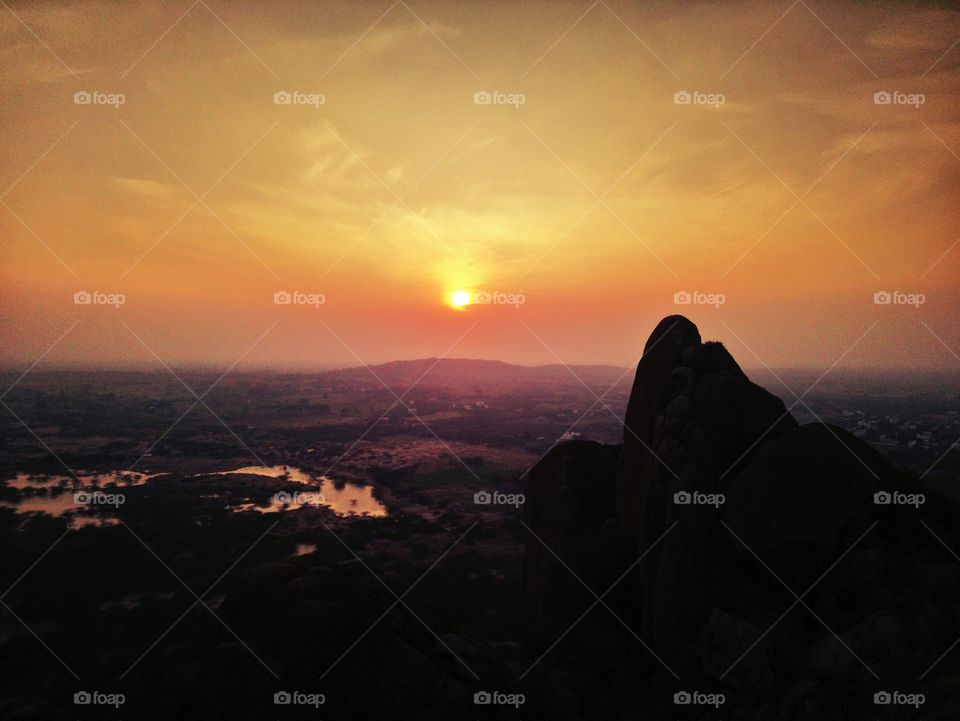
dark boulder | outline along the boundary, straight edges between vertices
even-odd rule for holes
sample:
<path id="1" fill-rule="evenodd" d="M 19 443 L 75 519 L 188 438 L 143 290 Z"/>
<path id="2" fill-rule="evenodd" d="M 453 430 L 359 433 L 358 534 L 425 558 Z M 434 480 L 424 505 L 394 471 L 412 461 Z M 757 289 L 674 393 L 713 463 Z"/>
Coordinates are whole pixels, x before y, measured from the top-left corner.
<path id="1" fill-rule="evenodd" d="M 728 490 L 723 518 L 753 551 L 764 556 L 790 544 L 809 544 L 836 555 L 841 540 L 849 535 L 843 532 L 852 524 L 864 531 L 874 514 L 873 494 L 890 488 L 892 469 L 879 453 L 851 434 L 837 427 L 815 423 L 793 428 L 788 432 L 763 444 L 750 464 L 738 474 Z"/>
<path id="2" fill-rule="evenodd" d="M 842 429 L 820 423 L 799 426 L 782 401 L 751 381 L 720 342 L 702 342 L 697 327 L 681 316 L 670 316 L 659 323 L 645 346 L 626 411 L 622 453 L 615 463 L 606 447 L 585 441 L 557 447 L 530 471 L 526 521 L 586 579 L 636 566 L 636 578 L 627 578 L 617 611 L 639 632 L 653 671 L 645 682 L 669 686 L 672 668 L 688 683 L 724 688 L 731 705 L 706 718 L 871 719 L 877 675 L 892 688 L 917 688 L 919 676 L 960 633 L 959 570 L 937 544 L 957 519 L 944 503 L 925 510 L 885 505 L 874 500 L 877 492 L 920 491 L 916 480 L 893 468 L 880 453 Z M 528 540 L 524 577 L 527 606 L 535 625 L 550 622 L 582 589 L 540 544 Z M 627 554 L 612 552 L 604 531 L 629 547 Z M 673 717 L 669 709 L 646 710 L 647 718 Z M 611 639 L 598 625 L 582 634 Z M 606 663 L 624 665 L 612 648 Z"/>
<path id="3" fill-rule="evenodd" d="M 557 444 L 529 473 L 524 513 L 525 535 L 524 588 L 531 637 L 549 637 L 554 629 L 572 623 L 594 599 L 583 586 L 584 582 L 600 595 L 619 566 L 618 557 L 624 554 L 624 538 L 618 527 L 615 508 L 615 473 L 621 447 L 580 440 L 572 440 Z"/>
<path id="4" fill-rule="evenodd" d="M 766 441 L 797 427 L 781 400 L 750 381 L 722 343 L 702 343 L 696 326 L 683 316 L 670 316 L 661 321 L 648 340 L 638 368 L 625 419 L 624 449 L 617 473 L 617 515 L 622 525 L 634 532 L 639 554 L 653 547 L 641 568 L 642 632 L 676 663 L 692 663 L 688 650 L 698 628 L 720 594 L 730 591 L 724 535 L 715 506 L 677 504 L 677 493 L 725 494 L 734 477 Z"/>

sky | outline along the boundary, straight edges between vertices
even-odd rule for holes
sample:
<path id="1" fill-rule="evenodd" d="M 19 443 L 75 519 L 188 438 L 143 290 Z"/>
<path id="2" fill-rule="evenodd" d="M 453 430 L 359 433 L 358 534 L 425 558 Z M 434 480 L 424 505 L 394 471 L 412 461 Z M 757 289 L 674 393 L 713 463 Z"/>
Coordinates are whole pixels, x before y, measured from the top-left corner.
<path id="1" fill-rule="evenodd" d="M 678 311 L 697 323 L 704 338 L 722 340 L 745 367 L 960 368 L 960 46 L 960 13 L 949 4 L 794 2 L 734 3 L 500 2 L 184 2 L 7 3 L 0 14 L 0 364 L 15 367 L 104 367 L 321 368 L 436 356 L 500 359 L 525 364 L 635 364 L 656 321 Z"/>

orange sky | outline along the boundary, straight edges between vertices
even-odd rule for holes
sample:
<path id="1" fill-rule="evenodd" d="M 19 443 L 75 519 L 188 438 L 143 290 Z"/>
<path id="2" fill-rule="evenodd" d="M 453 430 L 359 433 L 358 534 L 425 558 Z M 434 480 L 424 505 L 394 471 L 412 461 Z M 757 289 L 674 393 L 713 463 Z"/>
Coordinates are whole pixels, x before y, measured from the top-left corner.
<path id="1" fill-rule="evenodd" d="M 46 354 L 41 365 L 183 365 L 324 367 L 446 354 L 530 363 L 634 363 L 653 324 L 664 315 L 683 311 L 710 337 L 725 341 L 744 366 L 960 366 L 960 214 L 959 14 L 939 4 L 872 8 L 859 3 L 440 3 L 393 3 L 84 3 L 11 3 L 0 15 L 0 364 L 23 366 Z M 525 302 L 450 307 L 449 294 L 458 290 L 519 295 Z M 278 290 L 323 295 L 322 306 L 276 305 Z M 121 306 L 75 304 L 77 291 L 124 294 Z M 877 291 L 923 294 L 923 304 L 874 304 Z M 675 305 L 675 292 L 722 295 L 723 304 Z M 477 91 L 498 91 L 514 103 L 475 104 Z M 274 104 L 279 91 L 296 92 L 312 104 Z M 76 92 L 100 92 L 92 104 L 75 104 Z M 889 105 L 875 102 L 877 92 L 899 93 Z M 683 104 L 683 91 L 712 102 Z"/>

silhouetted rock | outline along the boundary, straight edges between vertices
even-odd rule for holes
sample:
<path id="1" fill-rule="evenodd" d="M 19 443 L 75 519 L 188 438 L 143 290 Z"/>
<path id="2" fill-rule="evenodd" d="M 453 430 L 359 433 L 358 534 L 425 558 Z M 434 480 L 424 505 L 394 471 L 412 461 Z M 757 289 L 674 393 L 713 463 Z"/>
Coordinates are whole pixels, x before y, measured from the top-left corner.
<path id="1" fill-rule="evenodd" d="M 744 688 L 769 690 L 773 683 L 773 672 L 770 659 L 765 653 L 751 654 L 749 658 L 738 662 L 743 650 L 749 647 L 762 633 L 762 629 L 750 623 L 737 618 L 714 607 L 710 616 L 703 627 L 701 636 L 696 647 L 704 673 L 713 678 L 727 678 L 730 685 L 737 688 Z M 736 669 L 734 673 L 725 676 L 730 668 Z"/>
<path id="2" fill-rule="evenodd" d="M 24 698 L 11 698 L 0 701 L 0 718 L 4 721 L 64 721 L 71 718 L 70 714 L 64 709 L 52 705 L 42 699 Z"/>
<path id="3" fill-rule="evenodd" d="M 932 541 L 910 510 L 876 503 L 874 495 L 912 484 L 875 450 L 842 429 L 820 423 L 799 426 L 781 400 L 750 381 L 721 343 L 702 342 L 696 326 L 681 315 L 662 319 L 647 341 L 626 412 L 622 453 L 614 467 L 604 447 L 586 442 L 554 448 L 530 473 L 526 520 L 532 531 L 573 564 L 573 568 L 598 594 L 607 588 L 597 580 L 597 569 L 639 567 L 638 581 L 626 578 L 629 611 L 624 615 L 669 671 L 728 689 L 732 706 L 702 718 L 773 718 L 792 721 L 832 718 L 870 719 L 878 677 L 893 686 L 913 683 L 959 631 L 960 608 L 954 595 L 960 590 L 960 567 L 923 557 L 918 550 Z M 587 605 L 534 538 L 528 537 L 524 580 L 529 610 L 538 623 Z M 627 559 L 600 541 L 604 522 L 631 541 Z M 941 529 L 957 520 L 944 511 L 934 523 Z M 610 477 L 616 477 L 612 511 L 607 490 Z M 672 717 L 668 710 L 649 718 Z"/>
<path id="4" fill-rule="evenodd" d="M 696 504 L 676 504 L 675 493 L 725 494 L 736 473 L 754 456 L 763 441 L 775 438 L 797 425 L 780 400 L 751 382 L 720 343 L 702 343 L 695 325 L 681 315 L 662 319 L 647 342 L 637 372 L 625 419 L 624 446 L 617 479 L 617 514 L 624 526 L 634 531 L 639 554 L 652 547 L 641 571 L 641 631 L 677 664 L 689 662 L 689 645 L 696 640 L 694 628 L 706 616 L 716 595 L 729 582 L 723 530 L 714 508 Z M 658 539 L 682 519 L 658 544 Z"/>
<path id="5" fill-rule="evenodd" d="M 240 590 L 227 596 L 217 614 L 238 637 L 211 646 L 206 638 L 218 625 L 207 625 L 194 644 L 177 646 L 144 666 L 147 677 L 141 713 L 150 718 L 266 718 L 297 710 L 275 706 L 273 696 L 276 691 L 323 693 L 326 701 L 318 710 L 309 707 L 305 711 L 332 719 L 436 719 L 465 718 L 475 711 L 472 694 L 483 689 L 510 690 L 510 675 L 484 644 L 465 635 L 452 615 L 415 592 L 404 598 L 429 630 L 358 562 L 310 566 L 293 561 L 264 565 L 242 573 Z M 280 677 L 274 684 L 268 673 Z"/>
<path id="6" fill-rule="evenodd" d="M 750 464 L 741 471 L 729 488 L 724 513 L 725 519 L 750 548 L 762 556 L 790 544 L 808 544 L 820 547 L 832 554 L 837 552 L 844 530 L 854 521 L 862 531 L 873 516 L 873 495 L 877 490 L 890 488 L 891 469 L 879 453 L 843 429 L 818 423 L 795 428 L 763 444 Z"/>
<path id="7" fill-rule="evenodd" d="M 550 628 L 570 623 L 583 611 L 583 599 L 589 597 L 577 577 L 598 588 L 616 567 L 609 562 L 617 557 L 617 546 L 622 540 L 618 533 L 615 509 L 615 473 L 621 447 L 580 440 L 559 443 L 530 471 L 523 519 L 530 532 L 527 536 L 524 566 L 524 588 L 529 618 L 533 620 L 532 634 L 550 635 Z"/>
<path id="8" fill-rule="evenodd" d="M 626 412 L 623 454 L 619 465 L 617 485 L 617 508 L 620 519 L 626 527 L 641 533 L 645 508 L 654 522 L 658 520 L 650 508 L 654 499 L 647 497 L 648 489 L 635 481 L 642 475 L 656 474 L 659 463 L 652 456 L 648 438 L 652 438 L 659 409 L 664 408 L 672 386 L 678 386 L 681 391 L 692 389 L 692 377 L 673 377 L 673 373 L 686 349 L 700 343 L 700 336 L 695 325 L 682 316 L 669 316 L 660 322 L 646 343 L 643 356 L 638 366 Z"/>

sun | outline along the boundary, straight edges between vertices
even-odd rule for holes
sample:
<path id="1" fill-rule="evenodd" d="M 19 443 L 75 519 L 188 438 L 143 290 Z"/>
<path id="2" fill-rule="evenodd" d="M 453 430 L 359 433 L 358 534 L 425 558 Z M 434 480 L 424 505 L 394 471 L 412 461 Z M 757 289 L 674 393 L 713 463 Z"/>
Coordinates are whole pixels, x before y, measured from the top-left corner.
<path id="1" fill-rule="evenodd" d="M 453 292 L 450 299 L 453 306 L 457 308 L 462 308 L 470 304 L 470 294 L 466 291 L 462 290 L 458 290 Z"/>

